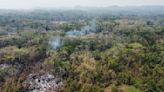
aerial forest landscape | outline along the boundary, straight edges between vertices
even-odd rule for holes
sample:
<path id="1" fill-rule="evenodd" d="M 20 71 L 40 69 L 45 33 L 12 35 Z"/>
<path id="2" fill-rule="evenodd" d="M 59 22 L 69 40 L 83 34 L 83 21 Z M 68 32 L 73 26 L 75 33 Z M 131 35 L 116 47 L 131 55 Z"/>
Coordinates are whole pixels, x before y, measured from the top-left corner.
<path id="1" fill-rule="evenodd" d="M 81 1 L 77 0 L 62 0 L 57 2 L 57 0 L 47 0 L 51 3 L 45 3 L 46 0 L 39 0 L 37 4 L 31 3 L 38 0 L 30 0 L 27 4 L 27 0 L 13 0 L 14 2 L 8 5 L 9 0 L 0 0 L 0 92 L 164 92 L 164 1 L 160 0 L 139 0 L 135 2 L 128 0 L 119 0 L 125 2 L 123 3 L 117 2 L 111 3 L 115 1 L 102 0 L 104 3 L 99 0 Z M 92 1 L 92 4 L 88 4 Z"/>

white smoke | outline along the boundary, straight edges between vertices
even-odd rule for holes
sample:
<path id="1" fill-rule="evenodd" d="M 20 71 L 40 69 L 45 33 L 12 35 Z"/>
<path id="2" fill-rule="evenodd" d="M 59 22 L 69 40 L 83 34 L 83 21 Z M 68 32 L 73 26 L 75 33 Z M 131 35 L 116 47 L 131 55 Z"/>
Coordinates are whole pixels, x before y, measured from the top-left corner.
<path id="1" fill-rule="evenodd" d="M 49 44 L 53 49 L 57 49 L 61 47 L 63 43 L 62 38 L 60 36 L 56 36 L 51 38 L 50 37 Z"/>
<path id="2" fill-rule="evenodd" d="M 67 32 L 66 31 L 66 36 L 69 37 L 76 37 L 83 36 L 88 34 L 95 33 L 96 32 L 96 28 L 97 24 L 96 26 L 96 21 L 94 18 L 93 20 L 89 22 L 89 24 L 83 27 L 79 30 L 73 29 L 75 30 L 71 30 Z M 49 43 L 49 44 L 53 49 L 57 49 L 61 47 L 63 44 L 63 39 L 61 39 L 61 36 L 57 35 L 59 36 L 56 36 L 52 38 L 50 38 Z"/>
<path id="3" fill-rule="evenodd" d="M 94 19 L 88 23 L 90 24 L 83 27 L 79 30 L 71 30 L 67 32 L 66 31 L 66 36 L 71 37 L 76 37 L 85 35 L 96 32 L 96 28 L 97 24 L 96 26 L 96 20 Z"/>

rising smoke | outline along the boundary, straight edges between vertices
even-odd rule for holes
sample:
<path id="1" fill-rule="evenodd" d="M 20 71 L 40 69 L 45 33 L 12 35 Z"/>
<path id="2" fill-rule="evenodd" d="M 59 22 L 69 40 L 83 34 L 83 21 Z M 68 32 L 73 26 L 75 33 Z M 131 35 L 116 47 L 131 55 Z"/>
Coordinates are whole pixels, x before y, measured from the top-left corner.
<path id="1" fill-rule="evenodd" d="M 97 32 L 96 31 L 96 28 L 97 24 L 96 23 L 96 19 L 94 19 L 90 21 L 89 24 L 83 27 L 79 30 L 73 29 L 75 30 L 70 30 L 64 34 L 67 34 L 64 36 L 69 37 L 78 37 L 86 35 L 93 33 Z M 63 40 L 61 39 L 62 37 L 58 35 L 59 36 L 56 36 L 52 38 L 51 37 L 49 42 L 50 46 L 54 49 L 57 49 L 61 47 L 63 44 Z"/>

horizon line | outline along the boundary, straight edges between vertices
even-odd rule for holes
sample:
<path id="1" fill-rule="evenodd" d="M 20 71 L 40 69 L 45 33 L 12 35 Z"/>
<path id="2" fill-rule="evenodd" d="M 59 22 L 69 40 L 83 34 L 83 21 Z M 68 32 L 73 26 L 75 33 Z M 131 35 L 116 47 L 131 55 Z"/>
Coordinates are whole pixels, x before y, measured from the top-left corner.
<path id="1" fill-rule="evenodd" d="M 164 7 L 164 5 L 123 5 L 125 6 L 120 5 L 116 5 L 102 6 L 86 6 L 77 5 L 73 6 L 64 6 L 54 7 L 38 7 L 24 8 L 0 8 L 0 10 L 33 10 L 40 9 L 44 10 L 44 9 L 45 8 L 45 10 L 49 9 L 61 9 L 66 10 L 64 9 L 68 10 L 71 9 L 75 9 L 79 7 L 80 8 L 101 8 L 116 7 L 124 8 L 129 7 Z"/>

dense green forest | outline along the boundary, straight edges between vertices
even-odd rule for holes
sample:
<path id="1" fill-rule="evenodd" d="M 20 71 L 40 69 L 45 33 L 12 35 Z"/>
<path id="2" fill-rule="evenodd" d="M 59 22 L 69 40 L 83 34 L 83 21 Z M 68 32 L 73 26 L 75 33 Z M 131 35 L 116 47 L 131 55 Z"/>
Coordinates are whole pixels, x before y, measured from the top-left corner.
<path id="1" fill-rule="evenodd" d="M 16 11 L 8 10 L 8 12 L 1 10 L 0 15 L 0 92 L 164 92 L 164 15 L 160 13 L 150 14 L 152 13 L 139 13 L 131 12 L 121 13 L 117 12 L 113 13 L 102 13 L 106 11 L 102 11 L 99 13 L 74 10 L 54 11 L 43 10 L 29 11 L 28 12 L 22 11 Z"/>

